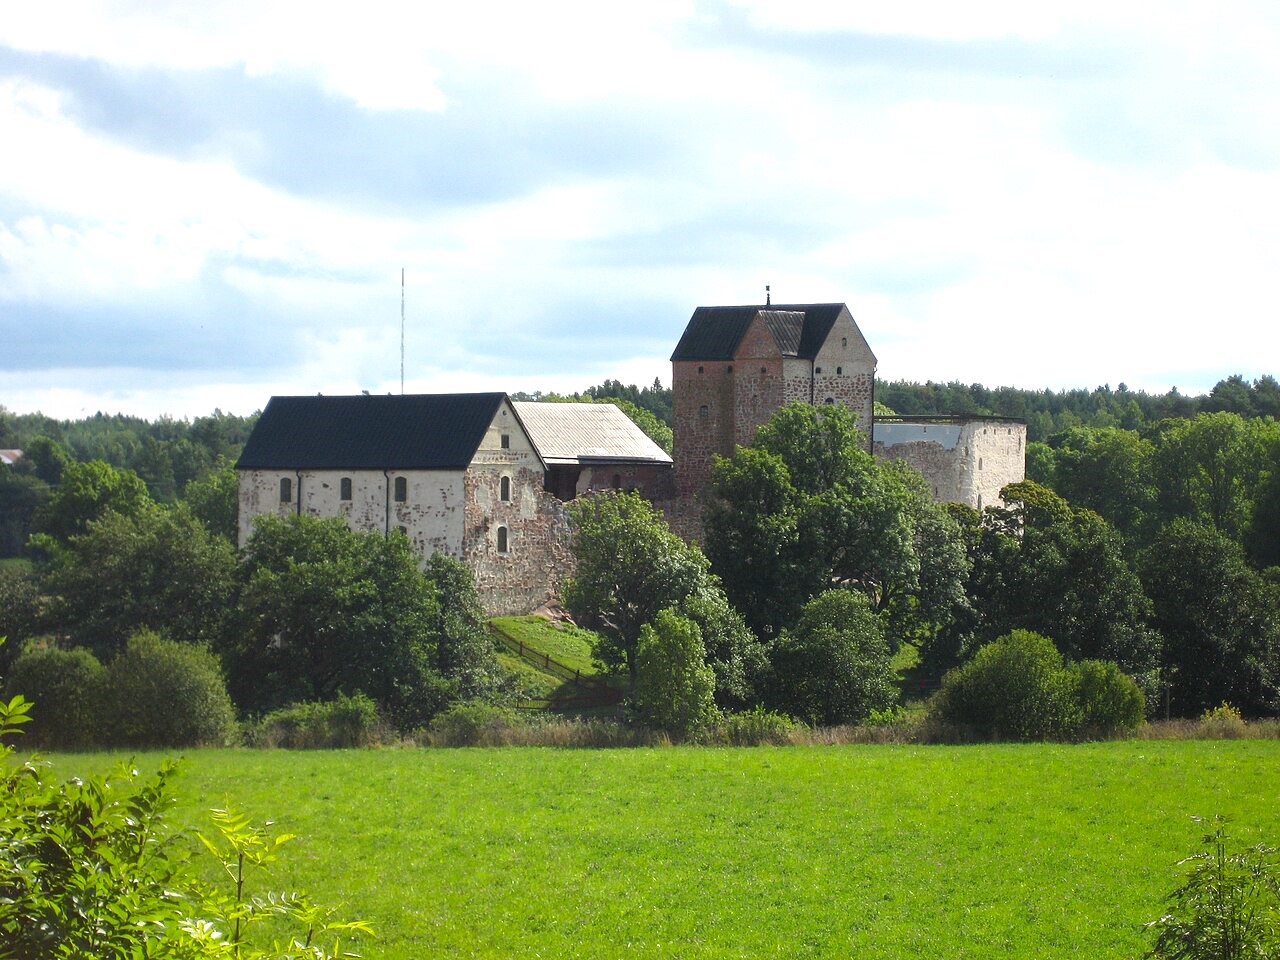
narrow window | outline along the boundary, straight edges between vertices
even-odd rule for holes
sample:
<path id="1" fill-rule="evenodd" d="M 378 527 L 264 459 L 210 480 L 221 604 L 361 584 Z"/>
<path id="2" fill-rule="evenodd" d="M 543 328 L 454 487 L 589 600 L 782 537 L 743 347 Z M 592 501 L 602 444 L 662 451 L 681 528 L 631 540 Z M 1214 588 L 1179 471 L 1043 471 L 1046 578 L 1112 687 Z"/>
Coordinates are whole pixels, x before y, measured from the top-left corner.
<path id="1" fill-rule="evenodd" d="M 507 553 L 509 548 L 508 539 L 508 529 L 504 525 L 497 528 L 497 548 L 499 553 Z"/>
<path id="2" fill-rule="evenodd" d="M 699 407 L 699 417 L 704 418 L 709 416 L 709 406 L 704 404 Z"/>
<path id="3" fill-rule="evenodd" d="M 728 374 L 732 374 L 733 372 L 733 366 L 729 364 L 726 368 L 726 373 Z"/>
<path id="4" fill-rule="evenodd" d="M 978 469 L 980 472 L 983 468 L 983 458 L 979 456 L 978 463 Z"/>
<path id="5" fill-rule="evenodd" d="M 612 480 L 612 485 L 614 489 L 621 489 L 622 483 L 620 474 L 614 473 Z"/>
<path id="6" fill-rule="evenodd" d="M 394 496 L 396 502 L 407 502 L 407 478 L 403 477 L 395 477 Z"/>
<path id="7" fill-rule="evenodd" d="M 510 502 L 510 478 L 506 476 L 502 476 L 500 482 L 500 500 L 504 502 Z"/>
<path id="8" fill-rule="evenodd" d="M 837 375 L 842 375 L 842 367 L 837 366 Z"/>
<path id="9" fill-rule="evenodd" d="M 847 338 L 841 338 L 841 346 L 842 350 L 847 348 Z"/>
<path id="10" fill-rule="evenodd" d="M 699 365 L 696 372 L 700 375 L 704 373 L 704 367 Z"/>
<path id="11" fill-rule="evenodd" d="M 501 440 L 500 444 L 502 449 L 510 449 L 510 435 L 505 433 L 501 435 Z"/>
<path id="12" fill-rule="evenodd" d="M 292 480 L 289 478 L 281 478 L 279 486 L 279 496 L 280 502 L 292 502 Z"/>
<path id="13" fill-rule="evenodd" d="M 348 501 L 352 500 L 352 480 L 348 476 L 340 479 L 340 499 L 344 501 Z"/>

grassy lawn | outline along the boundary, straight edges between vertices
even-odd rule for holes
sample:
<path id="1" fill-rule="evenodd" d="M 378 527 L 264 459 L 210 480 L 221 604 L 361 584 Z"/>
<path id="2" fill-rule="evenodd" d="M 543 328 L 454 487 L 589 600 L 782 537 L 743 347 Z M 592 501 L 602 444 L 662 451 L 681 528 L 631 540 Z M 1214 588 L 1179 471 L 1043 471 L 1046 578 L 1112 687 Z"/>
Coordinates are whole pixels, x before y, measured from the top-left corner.
<path id="1" fill-rule="evenodd" d="M 1175 862 L 1195 848 L 1201 830 L 1188 816 L 1226 814 L 1241 842 L 1280 841 L 1280 741 L 1147 742 L 1072 746 L 868 747 L 558 751 L 544 749 L 311 752 L 208 751 L 192 753 L 180 782 L 179 821 L 200 824 L 204 810 L 229 798 L 253 815 L 300 835 L 272 883 L 298 886 L 376 923 L 380 938 L 364 946 L 365 956 L 393 958 L 482 957 L 878 958 L 1137 957 L 1147 944 L 1140 925 L 1156 916 L 1175 878 Z M 106 768 L 115 758 L 96 754 L 57 756 L 54 771 L 63 776 Z M 158 763 L 159 754 L 136 758 L 144 770 Z"/>
<path id="2" fill-rule="evenodd" d="M 526 646 L 586 675 L 595 675 L 598 671 L 592 659 L 592 644 L 595 634 L 572 625 L 560 625 L 538 616 L 527 616 L 494 618 L 493 623 L 507 635 L 523 642 Z"/>

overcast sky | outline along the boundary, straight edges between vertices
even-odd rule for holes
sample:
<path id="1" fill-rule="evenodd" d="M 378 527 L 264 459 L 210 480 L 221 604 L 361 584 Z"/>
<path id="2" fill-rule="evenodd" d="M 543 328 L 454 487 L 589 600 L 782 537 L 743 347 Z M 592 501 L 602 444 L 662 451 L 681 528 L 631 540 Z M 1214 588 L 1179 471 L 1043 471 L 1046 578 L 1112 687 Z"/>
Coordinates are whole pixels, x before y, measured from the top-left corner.
<path id="1" fill-rule="evenodd" d="M 7 4 L 0 20 L 0 405 L 72 418 L 99 411 L 184 415 L 260 409 L 271 394 L 399 390 L 401 268 L 406 271 L 408 391 L 582 389 L 605 378 L 670 382 L 669 354 L 695 305 L 762 302 L 766 282 L 779 302 L 846 301 L 879 358 L 881 377 L 1057 388 L 1107 384 L 1200 393 L 1226 374 L 1280 373 L 1275 291 L 1280 274 L 1280 5 L 1264 2 L 876 3 L 746 2 L 544 3 L 90 2 Z"/>

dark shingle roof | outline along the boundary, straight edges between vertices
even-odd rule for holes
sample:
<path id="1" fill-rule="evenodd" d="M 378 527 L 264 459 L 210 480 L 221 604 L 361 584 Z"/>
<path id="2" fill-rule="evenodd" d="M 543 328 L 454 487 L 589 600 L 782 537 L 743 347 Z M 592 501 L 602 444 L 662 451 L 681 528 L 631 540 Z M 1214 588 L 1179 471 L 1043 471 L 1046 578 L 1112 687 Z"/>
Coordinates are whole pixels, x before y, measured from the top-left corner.
<path id="1" fill-rule="evenodd" d="M 505 397 L 504 393 L 477 393 L 473 394 L 272 397 L 259 419 L 236 465 L 240 469 L 466 469 Z"/>
<path id="2" fill-rule="evenodd" d="M 731 360 L 756 314 L 762 314 L 783 355 L 811 359 L 816 355 L 842 310 L 846 309 L 843 303 L 789 304 L 697 307 L 672 356 L 671 360 Z"/>

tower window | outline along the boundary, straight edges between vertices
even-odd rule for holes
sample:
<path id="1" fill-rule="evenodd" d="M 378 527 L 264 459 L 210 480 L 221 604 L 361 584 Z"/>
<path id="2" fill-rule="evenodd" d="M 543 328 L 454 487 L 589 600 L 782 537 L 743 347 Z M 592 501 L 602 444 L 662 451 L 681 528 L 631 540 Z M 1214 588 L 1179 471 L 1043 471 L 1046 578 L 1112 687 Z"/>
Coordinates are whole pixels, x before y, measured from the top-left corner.
<path id="1" fill-rule="evenodd" d="M 510 435 L 505 433 L 501 435 L 500 443 L 501 449 L 510 449 Z"/>
<path id="2" fill-rule="evenodd" d="M 978 463 L 978 470 L 981 471 L 983 467 L 983 458 L 979 456 Z"/>
<path id="3" fill-rule="evenodd" d="M 815 367 L 815 371 L 814 372 L 819 374 L 823 371 L 821 367 Z"/>
<path id="4" fill-rule="evenodd" d="M 728 374 L 732 374 L 733 372 L 733 367 L 731 364 L 726 366 L 726 373 Z"/>
<path id="5" fill-rule="evenodd" d="M 504 554 L 509 551 L 509 543 L 508 528 L 504 526 L 500 526 L 497 530 L 497 551 Z"/>
<path id="6" fill-rule="evenodd" d="M 394 498 L 396 502 L 407 502 L 407 479 L 404 477 L 396 477 L 394 485 Z"/>
<path id="7" fill-rule="evenodd" d="M 841 342 L 841 349 L 847 349 L 847 338 L 842 337 Z"/>
<path id="8" fill-rule="evenodd" d="M 280 479 L 279 490 L 279 496 L 280 502 L 291 502 L 293 498 L 292 495 L 292 480 L 288 477 Z"/>
<path id="9" fill-rule="evenodd" d="M 709 409 L 708 405 L 704 404 L 699 407 L 699 417 L 704 418 L 709 417 Z"/>
<path id="10" fill-rule="evenodd" d="M 837 366 L 837 372 L 836 370 L 837 375 L 842 375 L 842 367 Z"/>
<path id="11" fill-rule="evenodd" d="M 352 478 L 345 477 L 340 479 L 340 499 L 344 501 L 352 501 Z"/>
<path id="12" fill-rule="evenodd" d="M 500 481 L 500 500 L 504 502 L 509 502 L 511 498 L 511 482 L 509 477 L 503 476 Z"/>
<path id="13" fill-rule="evenodd" d="M 700 365 L 697 369 L 697 373 L 700 375 L 704 373 L 704 367 Z"/>

